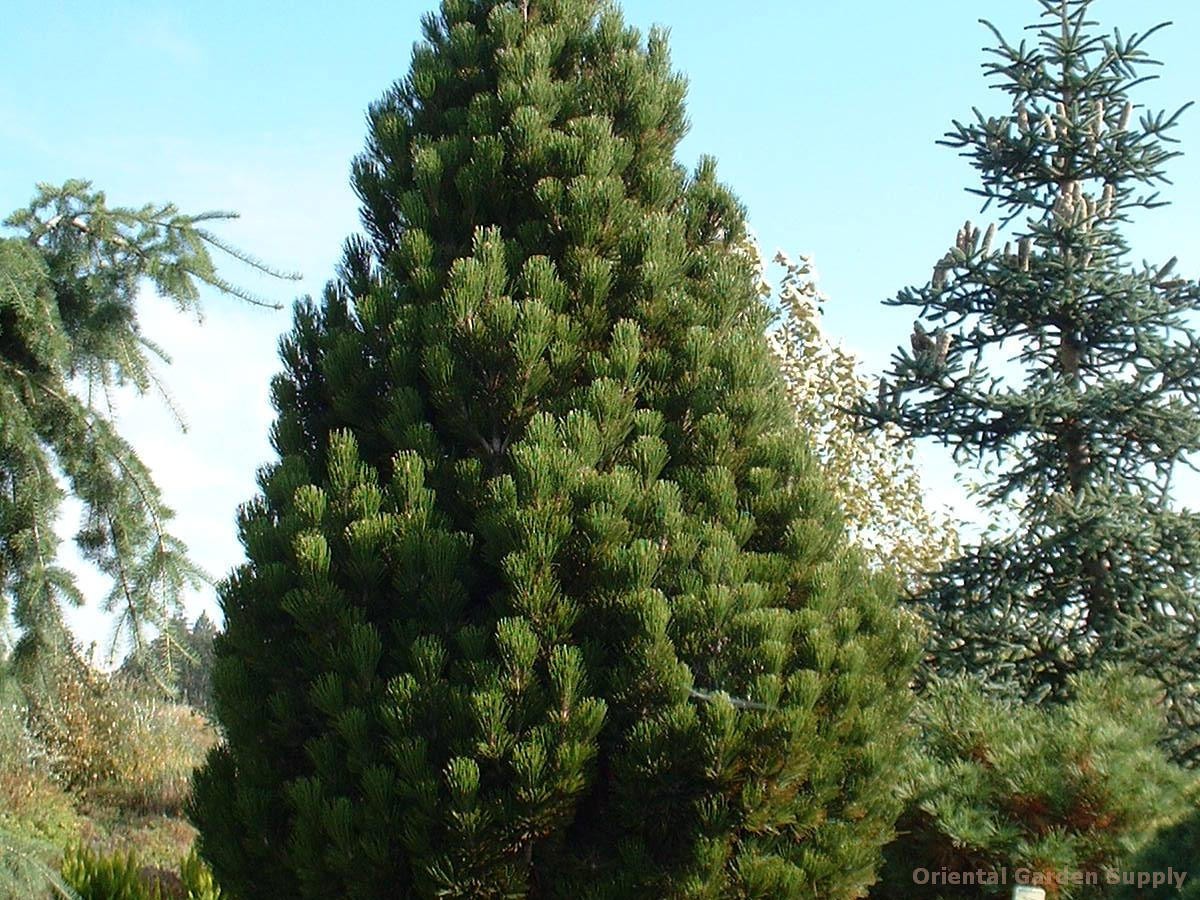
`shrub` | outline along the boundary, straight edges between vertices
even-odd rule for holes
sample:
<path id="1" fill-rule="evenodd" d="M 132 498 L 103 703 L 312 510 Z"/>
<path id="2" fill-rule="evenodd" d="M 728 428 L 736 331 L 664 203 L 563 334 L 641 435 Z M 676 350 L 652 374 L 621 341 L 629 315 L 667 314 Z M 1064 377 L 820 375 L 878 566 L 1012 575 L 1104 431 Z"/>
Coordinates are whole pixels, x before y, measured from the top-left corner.
<path id="1" fill-rule="evenodd" d="M 181 815 L 190 795 L 193 772 L 203 761 L 207 752 L 217 741 L 215 729 L 200 713 L 186 705 L 126 695 L 124 717 L 127 730 L 118 741 L 115 769 L 109 777 L 95 785 L 89 792 L 89 796 L 100 802 L 139 812 Z"/>
<path id="2" fill-rule="evenodd" d="M 1176 820 L 1160 829 L 1138 854 L 1127 868 L 1134 873 L 1165 873 L 1170 869 L 1188 874 L 1181 890 L 1169 885 L 1153 888 L 1139 887 L 1135 885 L 1122 885 L 1115 895 L 1114 900 L 1200 900 L 1200 782 L 1196 782 L 1188 792 L 1186 812 Z"/>
<path id="3" fill-rule="evenodd" d="M 102 855 L 82 846 L 74 846 L 63 856 L 62 871 L 64 880 L 85 900 L 222 900 L 222 891 L 216 885 L 210 872 L 194 852 L 183 860 L 177 873 L 142 864 L 134 853 Z"/>
<path id="4" fill-rule="evenodd" d="M 44 841 L 61 846 L 78 836 L 81 820 L 74 808 L 72 799 L 55 776 L 48 754 L 36 740 L 29 726 L 29 709 L 24 696 L 16 684 L 0 675 L 0 826 L 10 833 L 36 842 Z"/>
<path id="5" fill-rule="evenodd" d="M 105 676 L 74 655 L 56 655 L 43 661 L 41 679 L 28 690 L 30 709 L 30 727 L 35 740 L 45 751 L 55 773 L 70 790 L 83 793 L 116 776 L 121 766 L 122 745 L 130 729 L 128 708 Z"/>
<path id="6" fill-rule="evenodd" d="M 1122 868 L 1155 827 L 1177 807 L 1185 775 L 1155 746 L 1162 733 L 1161 708 L 1151 686 L 1118 671 L 1108 671 L 1074 679 L 1075 700 L 1055 708 L 1024 706 L 986 696 L 974 683 L 962 680 L 937 684 L 919 704 L 922 753 L 904 788 L 906 807 L 897 825 L 898 837 L 885 851 L 885 865 L 872 896 L 890 900 L 1008 896 L 1017 867 L 1042 874 L 1069 871 L 1095 872 L 1103 886 L 1106 871 Z M 1008 871 L 1008 886 L 958 886 L 914 883 L 915 870 L 968 873 Z M 1063 899 L 1098 896 L 1104 889 L 1063 884 L 1047 895 Z"/>
<path id="7" fill-rule="evenodd" d="M 62 876 L 84 900 L 162 900 L 180 896 L 178 891 L 165 892 L 161 881 L 152 883 L 143 876 L 142 868 L 132 853 L 121 855 L 101 856 L 82 846 L 76 846 L 66 851 L 62 864 Z"/>
<path id="8" fill-rule="evenodd" d="M 82 799 L 142 812 L 180 813 L 189 795 L 192 772 L 216 740 L 216 731 L 199 713 L 185 705 L 167 702 L 114 680 L 76 659 L 62 659 L 52 662 L 52 680 L 33 695 L 30 710 L 33 737 L 44 752 L 55 775 Z"/>

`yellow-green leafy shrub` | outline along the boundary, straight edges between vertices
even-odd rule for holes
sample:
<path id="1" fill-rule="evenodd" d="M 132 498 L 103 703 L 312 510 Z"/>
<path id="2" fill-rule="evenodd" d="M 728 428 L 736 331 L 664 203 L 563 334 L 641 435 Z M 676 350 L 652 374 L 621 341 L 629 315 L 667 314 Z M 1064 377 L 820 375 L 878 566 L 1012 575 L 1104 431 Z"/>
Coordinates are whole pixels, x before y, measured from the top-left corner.
<path id="1" fill-rule="evenodd" d="M 125 713 L 127 730 L 119 743 L 115 771 L 92 791 L 94 797 L 125 809 L 180 816 L 190 792 L 192 772 L 203 760 L 208 750 L 216 741 L 215 729 L 201 715 L 186 705 L 130 696 Z"/>
<path id="2" fill-rule="evenodd" d="M 119 757 L 129 729 L 127 710 L 120 697 L 104 675 L 76 658 L 66 658 L 46 662 L 45 677 L 30 693 L 30 722 L 34 737 L 45 750 L 53 770 L 70 789 L 84 793 L 116 775 L 120 768 Z"/>
<path id="3" fill-rule="evenodd" d="M 66 852 L 62 865 L 63 879 L 85 900 L 222 900 L 223 894 L 213 880 L 211 873 L 194 852 L 181 862 L 178 873 L 143 864 L 134 853 L 102 855 L 82 846 L 75 846 Z"/>
<path id="4" fill-rule="evenodd" d="M 46 752 L 35 739 L 28 726 L 28 710 L 21 692 L 10 682 L 0 684 L 0 828 L 35 841 L 41 840 L 60 845 L 76 839 L 81 821 L 70 797 L 55 778 Z"/>
<path id="5" fill-rule="evenodd" d="M 34 738 L 43 748 L 55 774 L 82 798 L 130 810 L 179 815 L 188 796 L 192 772 L 217 738 L 214 730 L 201 715 L 185 705 L 165 702 L 116 683 L 107 676 L 75 661 L 56 664 L 49 688 L 35 697 L 31 709 Z"/>

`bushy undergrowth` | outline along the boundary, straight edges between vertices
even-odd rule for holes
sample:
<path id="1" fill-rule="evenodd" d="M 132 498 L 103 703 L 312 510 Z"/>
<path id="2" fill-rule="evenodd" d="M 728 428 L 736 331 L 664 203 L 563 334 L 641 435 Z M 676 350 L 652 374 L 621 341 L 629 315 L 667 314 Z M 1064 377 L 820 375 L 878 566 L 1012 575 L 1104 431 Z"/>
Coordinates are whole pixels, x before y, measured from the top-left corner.
<path id="1" fill-rule="evenodd" d="M 56 871 L 61 847 L 79 836 L 84 820 L 76 811 L 71 797 L 54 778 L 45 753 L 28 729 L 28 710 L 23 693 L 5 670 L 0 670 L 0 898 L 24 898 L 40 896 L 70 896 Z"/>
<path id="2" fill-rule="evenodd" d="M 209 871 L 194 852 L 188 855 L 179 866 L 177 871 L 146 865 L 132 851 L 122 854 L 102 855 L 79 845 L 68 850 L 63 859 L 61 875 L 82 900 L 222 900 L 222 892 L 215 884 Z"/>
<path id="3" fill-rule="evenodd" d="M 79 832 L 81 819 L 75 810 L 72 798 L 55 777 L 46 751 L 35 739 L 28 726 L 28 711 L 20 691 L 12 683 L 0 684 L 0 828 L 34 841 L 61 845 L 75 838 Z"/>
<path id="4" fill-rule="evenodd" d="M 1127 866 L 1148 833 L 1179 809 L 1185 777 L 1156 747 L 1162 726 L 1155 695 L 1147 685 L 1113 670 L 1076 681 L 1076 700 L 1054 709 L 1016 705 L 987 698 L 972 682 L 947 682 L 932 689 L 919 708 L 917 723 L 921 733 L 921 752 L 905 785 L 906 807 L 897 825 L 898 836 L 885 852 L 885 864 L 872 896 L 888 900 L 1008 897 L 1019 868 L 1050 883 L 1059 872 L 1098 872 L 1099 887 L 1055 883 L 1047 893 L 1059 900 L 1105 896 L 1104 872 Z M 1007 884 L 940 885 L 934 876 L 943 873 L 995 873 L 1007 872 Z"/>
<path id="5" fill-rule="evenodd" d="M 1187 795 L 1186 811 L 1179 818 L 1160 829 L 1135 858 L 1129 868 L 1134 872 L 1165 873 L 1168 869 L 1188 873 L 1181 889 L 1168 885 L 1152 888 L 1124 886 L 1117 892 L 1114 900 L 1200 900 L 1200 780 L 1191 785 Z"/>
<path id="6" fill-rule="evenodd" d="M 83 800 L 141 813 L 181 814 L 190 789 L 191 773 L 217 738 L 214 728 L 198 713 L 186 705 L 159 700 L 153 693 L 123 681 L 117 682 L 87 666 L 67 662 L 56 666 L 48 689 L 35 695 L 30 707 L 31 733 L 58 779 Z"/>
<path id="7" fill-rule="evenodd" d="M 143 866 L 175 868 L 194 843 L 195 829 L 182 817 L 193 770 L 216 739 L 215 728 L 191 706 L 162 700 L 153 687 L 128 679 L 113 679 L 76 659 L 60 659 L 26 684 L 0 670 L 0 900 L 70 896 L 58 873 L 64 847 L 79 845 L 103 858 L 133 852 Z"/>
<path id="8" fill-rule="evenodd" d="M 99 784 L 115 779 L 122 768 L 121 757 L 128 747 L 129 713 L 121 695 L 113 689 L 106 677 L 77 659 L 65 658 L 47 662 L 42 676 L 29 694 L 29 722 L 34 739 L 44 750 L 57 777 L 72 791 L 84 796 Z"/>
<path id="9" fill-rule="evenodd" d="M 116 771 L 92 788 L 92 798 L 134 812 L 181 815 L 189 795 L 192 772 L 216 740 L 215 730 L 199 713 L 184 705 L 137 697 L 128 697 L 124 716 L 126 729 L 120 741 Z"/>

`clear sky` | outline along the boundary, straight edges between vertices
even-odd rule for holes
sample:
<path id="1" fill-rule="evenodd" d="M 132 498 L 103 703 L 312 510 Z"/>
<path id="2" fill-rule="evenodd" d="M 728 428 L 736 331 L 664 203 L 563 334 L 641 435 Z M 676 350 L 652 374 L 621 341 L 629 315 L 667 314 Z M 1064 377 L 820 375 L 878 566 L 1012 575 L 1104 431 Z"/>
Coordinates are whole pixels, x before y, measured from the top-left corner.
<path id="1" fill-rule="evenodd" d="M 335 266 L 343 239 L 358 228 L 356 201 L 348 185 L 349 162 L 363 144 L 365 106 L 406 73 L 420 18 L 435 0 L 402 0 L 392 3 L 216 0 L 203 3 L 3 0 L 0 56 L 0 212 L 26 203 L 36 182 L 87 177 L 116 204 L 171 200 L 187 210 L 232 209 L 243 217 L 221 231 L 229 240 L 275 265 L 303 273 L 302 283 L 263 282 L 230 264 L 224 274 L 288 305 L 297 294 L 318 293 Z M 974 173 L 951 150 L 934 144 L 954 118 L 1004 110 L 1000 93 L 988 90 L 980 68 L 990 36 L 977 19 L 987 17 L 1014 39 L 1040 8 L 1034 0 L 920 0 L 905 4 L 867 0 L 843 4 L 805 0 L 625 0 L 626 19 L 644 30 L 655 23 L 670 27 L 675 65 L 688 75 L 691 130 L 680 151 L 684 162 L 715 154 L 723 177 L 743 199 L 765 250 L 813 253 L 829 303 L 826 329 L 862 353 L 868 371 L 878 372 L 911 329 L 911 311 L 880 306 L 906 284 L 923 282 L 965 218 L 978 218 L 978 202 L 964 192 Z M 221 577 L 242 558 L 233 523 L 235 507 L 254 493 L 254 470 L 270 458 L 268 380 L 277 369 L 276 340 L 291 318 L 210 296 L 203 327 L 155 302 L 143 303 L 144 331 L 171 351 L 175 363 L 163 373 L 191 428 L 184 436 L 155 399 L 122 402 L 122 426 L 149 462 L 177 515 L 176 530 L 208 570 Z M 1167 64 L 1137 98 L 1151 107 L 1175 107 L 1200 94 L 1200 4 L 1192 0 L 1099 0 L 1095 14 L 1127 35 L 1168 19 L 1176 24 L 1153 39 L 1149 49 Z M 1129 231 L 1138 258 L 1179 256 L 1182 275 L 1200 276 L 1200 115 L 1189 112 L 1177 132 L 1186 154 L 1170 166 L 1172 206 L 1147 215 Z M 952 497 L 945 465 L 931 453 L 928 478 L 939 496 Z M 103 619 L 92 613 L 73 618 L 84 639 L 104 641 Z M 211 589 L 193 598 L 191 613 L 217 608 Z M 92 597 L 103 596 L 103 584 L 90 577 L 82 582 Z"/>

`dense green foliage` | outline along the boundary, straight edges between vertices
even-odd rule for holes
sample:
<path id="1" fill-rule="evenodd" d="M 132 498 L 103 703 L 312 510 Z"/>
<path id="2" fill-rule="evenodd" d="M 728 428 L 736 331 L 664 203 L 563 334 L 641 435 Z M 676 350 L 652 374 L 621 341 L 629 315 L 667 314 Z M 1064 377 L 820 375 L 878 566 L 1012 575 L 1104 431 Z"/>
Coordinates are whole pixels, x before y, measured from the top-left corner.
<path id="1" fill-rule="evenodd" d="M 1047 880 L 1047 894 L 1063 899 L 1104 896 L 1107 873 L 1129 868 L 1134 851 L 1157 824 L 1178 808 L 1184 782 L 1182 771 L 1170 764 L 1157 746 L 1163 725 L 1149 685 L 1118 671 L 1076 678 L 1071 702 L 1047 708 L 988 698 L 977 686 L 966 680 L 938 684 L 919 703 L 920 750 L 903 789 L 906 806 L 897 825 L 898 837 L 885 851 L 885 864 L 873 895 L 887 900 L 1009 897 L 1021 869 Z M 913 875 L 918 868 L 934 873 L 983 873 L 977 882 L 956 886 L 939 885 Z M 1098 885 L 1053 884 L 1049 880 L 1071 872 L 1094 873 Z"/>
<path id="2" fill-rule="evenodd" d="M 1135 884 L 1123 886 L 1115 894 L 1116 900 L 1200 900 L 1200 781 L 1192 786 L 1187 798 L 1188 811 L 1177 820 L 1162 828 L 1134 859 L 1129 868 L 1133 872 L 1163 873 L 1171 869 L 1177 872 L 1186 872 L 1188 876 L 1181 889 L 1166 884 L 1148 889 Z"/>
<path id="3" fill-rule="evenodd" d="M 84 900 L 165 900 L 161 884 L 150 884 L 142 877 L 140 865 L 132 854 L 102 857 L 83 847 L 72 847 L 64 856 L 62 864 L 63 877 Z"/>
<path id="4" fill-rule="evenodd" d="M 32 203 L 3 222 L 14 234 L 0 238 L 0 630 L 7 631 L 10 614 L 17 628 L 16 661 L 30 664 L 42 651 L 66 652 L 72 642 L 63 622 L 61 603 L 83 603 L 71 572 L 56 562 L 58 543 L 55 527 L 65 489 L 82 503 L 83 514 L 76 540 L 80 553 L 112 580 L 104 609 L 119 614 L 113 643 L 127 633 L 139 649 L 144 638 L 179 609 L 181 593 L 203 577 L 187 558 L 183 544 L 167 530 L 171 515 L 146 467 L 114 427 L 111 415 L 111 389 L 128 383 L 143 393 L 158 384 L 151 360 L 167 358 L 138 328 L 136 296 L 145 283 L 185 311 L 199 311 L 201 284 L 251 302 L 261 302 L 218 276 L 209 248 L 222 250 L 262 271 L 270 271 L 205 230 L 205 223 L 231 217 L 228 213 L 181 214 L 171 205 L 113 208 L 85 182 L 71 181 L 57 188 L 42 185 Z"/>
<path id="5" fill-rule="evenodd" d="M 249 560 L 220 589 L 227 630 L 217 640 L 214 699 L 228 738 L 196 778 L 194 808 L 203 852 L 224 888 L 239 898 L 765 896 L 849 899 L 869 884 L 899 805 L 893 796 L 916 643 L 887 579 L 872 574 L 846 542 L 836 504 L 796 427 L 763 333 L 769 318 L 744 251 L 744 213 L 705 161 L 690 178 L 673 156 L 685 128 L 683 79 L 671 72 L 663 34 L 643 40 L 599 0 L 447 0 L 426 25 L 408 77 L 370 109 L 368 149 L 353 168 L 368 238 L 349 242 L 340 274 L 319 303 L 301 303 L 274 389 L 278 461 L 261 472 L 262 495 L 244 507 L 239 525 Z"/>
<path id="6" fill-rule="evenodd" d="M 949 445 L 959 460 L 989 461 L 980 499 L 1000 527 L 942 570 L 921 600 L 933 626 L 935 667 L 943 673 L 974 672 L 996 688 L 1036 701 L 1066 697 L 1069 674 L 1121 661 L 1159 680 L 1167 699 L 1172 749 L 1180 760 L 1200 761 L 1200 515 L 1171 506 L 1172 469 L 1200 447 L 1200 346 L 1192 315 L 1200 309 L 1200 284 L 1173 274 L 1173 263 L 1130 266 L 1122 228 L 1131 214 L 1161 204 L 1156 191 L 1172 156 L 1170 131 L 1178 116 L 1136 110 L 1131 94 L 1152 61 L 1142 47 L 1150 33 L 1128 37 L 1096 31 L 1089 0 L 1038 0 L 1044 12 L 1034 41 L 1012 45 L 999 36 L 986 69 L 1011 106 L 1002 114 L 956 123 L 944 143 L 961 150 L 981 175 L 976 192 L 995 208 L 1012 241 L 966 224 L 926 285 L 904 290 L 892 302 L 921 310 L 909 349 L 900 350 L 870 418 Z"/>
<path id="7" fill-rule="evenodd" d="M 99 855 L 79 845 L 68 850 L 62 861 L 62 876 L 81 900 L 221 900 L 223 893 L 215 884 L 210 873 L 194 852 L 182 861 L 178 874 L 164 870 L 142 865 L 134 853 Z"/>

